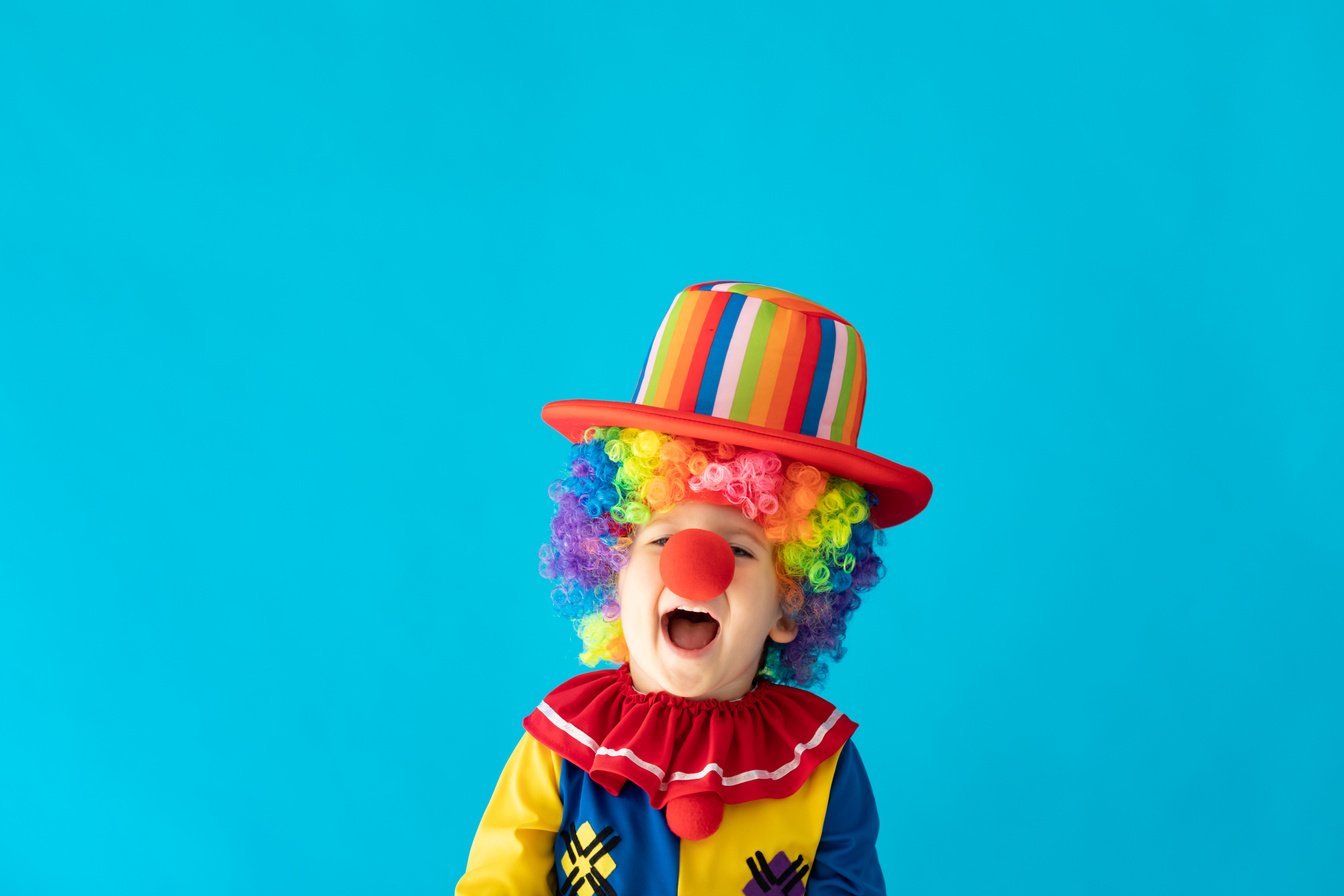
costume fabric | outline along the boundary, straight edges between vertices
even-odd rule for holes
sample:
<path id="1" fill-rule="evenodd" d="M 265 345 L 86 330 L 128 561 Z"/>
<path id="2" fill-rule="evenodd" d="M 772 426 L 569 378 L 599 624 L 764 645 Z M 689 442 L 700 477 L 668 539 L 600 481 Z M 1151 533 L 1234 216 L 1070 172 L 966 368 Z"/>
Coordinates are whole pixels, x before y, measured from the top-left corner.
<path id="1" fill-rule="evenodd" d="M 738 893 L 749 895 L 885 894 L 875 847 L 878 819 L 867 776 L 850 736 L 856 725 L 826 701 L 806 691 L 762 682 L 738 701 L 699 701 L 635 691 L 625 667 L 580 675 L 555 689 L 524 722 L 526 732 L 505 767 L 472 846 L 467 871 L 456 889 L 459 896 L 491 893 L 620 896 Z M 722 823 L 705 839 L 680 839 L 669 829 L 664 807 L 671 801 L 692 794 L 713 794 L 725 803 Z"/>

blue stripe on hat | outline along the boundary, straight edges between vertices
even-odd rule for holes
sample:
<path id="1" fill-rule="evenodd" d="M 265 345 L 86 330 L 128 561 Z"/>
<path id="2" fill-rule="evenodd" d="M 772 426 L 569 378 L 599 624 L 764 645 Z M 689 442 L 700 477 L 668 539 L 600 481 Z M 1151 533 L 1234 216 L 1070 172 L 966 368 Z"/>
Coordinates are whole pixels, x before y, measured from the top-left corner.
<path id="1" fill-rule="evenodd" d="M 816 436 L 825 402 L 834 360 L 836 339 L 835 334 L 835 322 L 829 318 L 820 318 L 821 342 L 801 428 L 803 434 Z"/>
<path id="2" fill-rule="evenodd" d="M 695 406 L 695 413 L 712 415 L 726 355 L 742 308 L 746 299 L 742 294 L 731 293 L 721 315 L 706 359 L 705 368 Z"/>

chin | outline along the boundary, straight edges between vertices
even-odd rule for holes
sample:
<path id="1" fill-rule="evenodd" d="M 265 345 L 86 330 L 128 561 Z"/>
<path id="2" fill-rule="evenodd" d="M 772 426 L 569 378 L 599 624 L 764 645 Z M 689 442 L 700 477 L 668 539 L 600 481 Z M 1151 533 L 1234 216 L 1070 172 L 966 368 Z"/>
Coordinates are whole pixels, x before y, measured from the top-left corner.
<path id="1" fill-rule="evenodd" d="M 669 670 L 665 674 L 661 683 L 665 691 L 676 696 L 688 699 L 702 699 L 715 690 L 715 683 L 704 676 L 692 672 L 679 674 Z"/>
<path id="2" fill-rule="evenodd" d="M 713 699 L 726 700 L 733 700 L 741 697 L 751 689 L 751 682 L 750 678 L 739 686 L 733 676 L 722 676 L 714 677 L 703 675 L 692 675 L 677 676 L 669 674 L 666 679 L 666 691 L 679 697 L 695 700 Z"/>

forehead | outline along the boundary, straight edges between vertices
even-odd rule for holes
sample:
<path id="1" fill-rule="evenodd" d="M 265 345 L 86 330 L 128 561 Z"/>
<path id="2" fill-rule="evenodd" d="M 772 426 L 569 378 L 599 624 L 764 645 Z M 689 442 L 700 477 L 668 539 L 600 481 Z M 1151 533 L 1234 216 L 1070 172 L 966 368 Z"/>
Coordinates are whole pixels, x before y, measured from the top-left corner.
<path id="1" fill-rule="evenodd" d="M 713 503 L 687 501 L 653 515 L 645 527 L 653 527 L 661 524 L 685 527 L 704 528 L 724 534 L 735 532 L 751 535 L 764 540 L 764 529 L 757 523 L 746 516 L 736 506 Z"/>

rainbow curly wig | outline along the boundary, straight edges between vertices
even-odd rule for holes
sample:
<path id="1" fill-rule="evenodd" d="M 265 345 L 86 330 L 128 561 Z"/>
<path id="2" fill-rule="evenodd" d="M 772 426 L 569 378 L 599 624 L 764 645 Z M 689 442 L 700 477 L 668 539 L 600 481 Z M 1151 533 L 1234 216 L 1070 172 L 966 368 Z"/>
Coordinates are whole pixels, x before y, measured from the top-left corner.
<path id="1" fill-rule="evenodd" d="M 619 663 L 627 660 L 616 593 L 617 576 L 625 561 L 634 530 L 655 515 L 699 494 L 714 493 L 760 525 L 775 548 L 774 560 L 785 615 L 797 625 L 798 636 L 787 645 L 768 641 L 761 674 L 780 683 L 808 686 L 822 683 L 829 659 L 841 659 L 847 622 L 860 603 L 860 593 L 874 587 L 885 571 L 873 545 L 883 537 L 868 518 L 876 499 L 858 484 L 795 461 L 786 466 L 775 453 L 633 428 L 589 428 L 583 441 L 572 447 L 566 476 L 553 483 L 549 492 L 556 505 L 549 542 L 541 547 L 541 573 L 555 583 L 551 597 L 559 613 L 571 619 L 585 646 L 580 658 L 590 666 L 601 660 Z"/>

